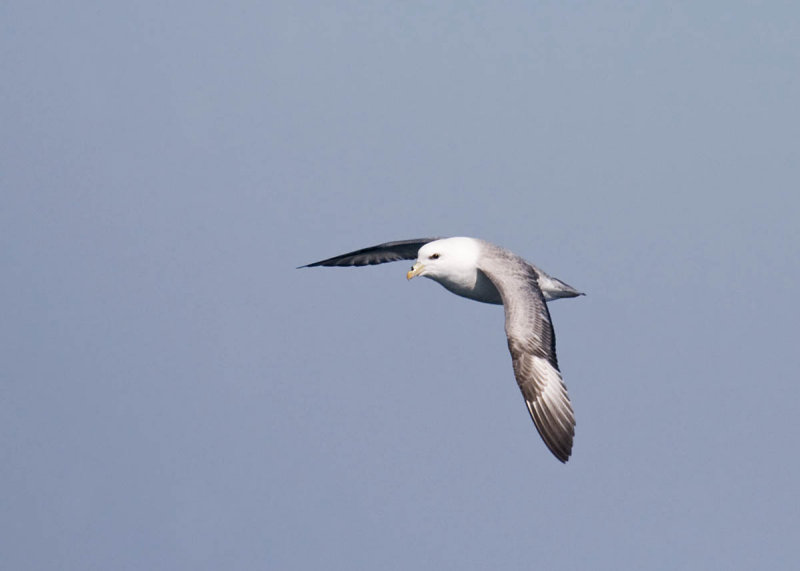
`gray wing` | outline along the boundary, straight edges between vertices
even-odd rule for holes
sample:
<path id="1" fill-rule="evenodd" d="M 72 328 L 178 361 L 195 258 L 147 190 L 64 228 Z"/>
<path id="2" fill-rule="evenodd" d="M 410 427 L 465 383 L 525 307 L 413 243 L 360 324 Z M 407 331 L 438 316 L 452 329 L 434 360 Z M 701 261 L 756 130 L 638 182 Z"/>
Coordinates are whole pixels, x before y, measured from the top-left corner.
<path id="1" fill-rule="evenodd" d="M 402 260 L 412 260 L 417 258 L 418 251 L 422 246 L 440 238 L 423 238 L 389 242 L 351 252 L 302 266 L 300 268 L 323 266 L 329 267 L 334 266 L 356 266 L 373 265 Z"/>
<path id="2" fill-rule="evenodd" d="M 571 454 L 574 436 L 575 420 L 569 397 L 558 367 L 555 346 L 555 338 L 548 309 L 538 283 L 537 271 L 522 259 L 504 259 L 502 264 L 488 264 L 480 268 L 496 287 L 502 297 L 505 313 L 505 328 L 515 376 L 537 430 L 551 452 L 562 462 L 566 462 Z"/>

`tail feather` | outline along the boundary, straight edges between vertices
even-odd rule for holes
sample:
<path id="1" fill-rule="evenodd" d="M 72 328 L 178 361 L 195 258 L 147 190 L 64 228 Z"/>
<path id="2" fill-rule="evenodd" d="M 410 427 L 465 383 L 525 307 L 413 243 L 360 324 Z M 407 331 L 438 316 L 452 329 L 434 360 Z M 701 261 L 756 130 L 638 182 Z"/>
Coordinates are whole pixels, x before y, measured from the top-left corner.
<path id="1" fill-rule="evenodd" d="M 570 298 L 585 295 L 585 293 L 581 292 L 557 278 L 552 277 L 541 272 L 538 280 L 540 288 L 546 301 L 563 298 Z"/>

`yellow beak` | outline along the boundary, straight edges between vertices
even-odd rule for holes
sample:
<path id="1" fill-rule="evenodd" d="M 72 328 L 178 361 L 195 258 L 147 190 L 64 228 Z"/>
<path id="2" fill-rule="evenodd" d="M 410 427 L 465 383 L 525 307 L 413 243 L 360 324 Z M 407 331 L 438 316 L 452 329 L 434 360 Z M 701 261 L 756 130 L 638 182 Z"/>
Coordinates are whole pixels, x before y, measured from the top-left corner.
<path id="1" fill-rule="evenodd" d="M 424 269 L 424 265 L 420 262 L 416 262 L 412 267 L 410 271 L 408 271 L 406 276 L 409 281 L 414 277 L 418 276 Z"/>

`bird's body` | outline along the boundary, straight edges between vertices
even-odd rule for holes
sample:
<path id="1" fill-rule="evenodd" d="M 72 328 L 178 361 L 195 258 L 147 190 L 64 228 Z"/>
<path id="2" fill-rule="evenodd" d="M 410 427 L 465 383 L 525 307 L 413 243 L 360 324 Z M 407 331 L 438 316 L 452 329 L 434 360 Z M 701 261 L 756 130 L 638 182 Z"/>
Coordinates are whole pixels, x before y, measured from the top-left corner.
<path id="1" fill-rule="evenodd" d="M 395 261 L 416 259 L 420 248 L 429 243 L 444 240 L 439 238 L 417 239 L 389 242 L 351 252 L 306 265 L 300 267 L 341 267 L 375 265 Z M 583 295 L 579 291 L 558 279 L 548 275 L 520 257 L 524 263 L 536 269 L 538 285 L 546 301 Z M 489 294 L 476 297 L 449 289 L 458 295 L 486 303 L 502 304 L 498 294 Z M 470 241 L 478 242 L 482 247 L 500 248 L 487 242 L 472 238 L 445 238 L 455 244 L 466 244 Z"/>
<path id="2" fill-rule="evenodd" d="M 434 280 L 453 293 L 480 302 L 504 305 L 505 327 L 515 375 L 535 425 L 547 446 L 559 460 L 565 463 L 571 454 L 575 422 L 570 401 L 559 371 L 555 349 L 555 338 L 546 301 L 566 297 L 574 297 L 583 294 L 570 286 L 548 275 L 516 254 L 485 241 L 466 237 L 408 240 L 382 244 L 324 260 L 303 267 L 328 266 L 357 266 L 377 264 L 404 259 L 418 259 L 406 277 L 424 276 Z"/>

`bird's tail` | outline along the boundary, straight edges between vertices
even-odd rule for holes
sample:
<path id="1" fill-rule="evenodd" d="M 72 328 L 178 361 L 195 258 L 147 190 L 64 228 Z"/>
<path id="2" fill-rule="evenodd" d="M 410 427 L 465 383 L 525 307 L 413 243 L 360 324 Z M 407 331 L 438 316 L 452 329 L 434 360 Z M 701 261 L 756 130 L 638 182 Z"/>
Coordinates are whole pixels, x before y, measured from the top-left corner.
<path id="1" fill-rule="evenodd" d="M 560 280 L 551 276 L 547 275 L 542 272 L 539 281 L 540 288 L 544 296 L 547 301 L 563 298 L 570 298 L 585 295 L 585 293 L 579 291 L 571 286 Z"/>

